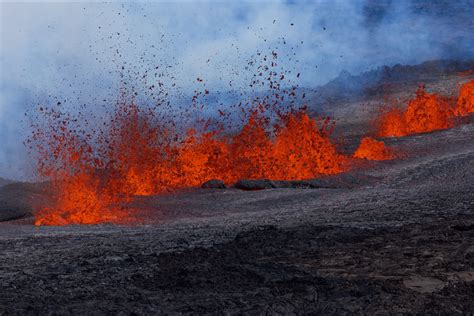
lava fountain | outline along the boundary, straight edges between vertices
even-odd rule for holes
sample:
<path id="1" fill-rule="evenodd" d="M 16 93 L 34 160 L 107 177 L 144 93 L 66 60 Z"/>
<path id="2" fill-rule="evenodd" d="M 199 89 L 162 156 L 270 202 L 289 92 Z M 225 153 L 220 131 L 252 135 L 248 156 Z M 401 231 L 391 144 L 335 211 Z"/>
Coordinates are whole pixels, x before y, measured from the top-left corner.
<path id="1" fill-rule="evenodd" d="M 386 147 L 384 142 L 375 139 L 371 137 L 364 137 L 361 141 L 359 146 L 355 152 L 353 156 L 356 158 L 371 160 L 380 161 L 386 160 L 390 160 L 396 158 L 392 148 Z"/>
<path id="2" fill-rule="evenodd" d="M 456 105 L 455 114 L 459 116 L 465 116 L 474 113 L 474 80 L 471 80 L 461 86 L 459 96 Z"/>
<path id="3" fill-rule="evenodd" d="M 446 129 L 455 126 L 458 117 L 468 115 L 474 112 L 474 79 L 463 85 L 460 90 L 459 96 L 456 103 L 453 98 L 448 98 L 437 93 L 430 93 L 426 92 L 423 85 L 418 89 L 414 98 L 409 101 L 405 110 L 397 108 L 389 107 L 385 108 L 377 121 L 378 136 L 385 137 L 397 137 Z"/>
<path id="4" fill-rule="evenodd" d="M 35 215 L 37 225 L 95 224 L 104 222 L 123 223 L 133 221 L 133 216 L 122 206 L 136 195 L 152 195 L 200 185 L 207 180 L 218 178 L 229 184 L 243 178 L 250 179 L 266 178 L 294 180 L 312 178 L 339 173 L 347 170 L 349 158 L 339 153 L 331 139 L 333 124 L 329 119 L 313 119 L 303 110 L 293 111 L 281 116 L 272 126 L 269 118 L 257 111 L 252 112 L 247 121 L 237 132 L 215 131 L 189 129 L 184 133 L 159 125 L 152 111 L 141 108 L 132 102 L 118 106 L 112 119 L 104 124 L 105 128 L 95 132 L 96 137 L 84 131 L 73 128 L 71 122 L 76 121 L 70 115 L 54 111 L 45 111 L 48 124 L 36 127 L 32 139 L 39 154 L 38 167 L 40 174 L 50 180 L 56 193 L 56 206 L 40 209 Z"/>
<path id="5" fill-rule="evenodd" d="M 434 131 L 448 128 L 454 125 L 452 121 L 453 114 L 453 110 L 448 99 L 436 93 L 427 93 L 422 85 L 417 91 L 414 99 L 410 100 L 405 111 L 398 109 L 391 109 L 385 112 L 379 120 L 379 129 L 378 136 L 384 137 L 403 136 Z"/>

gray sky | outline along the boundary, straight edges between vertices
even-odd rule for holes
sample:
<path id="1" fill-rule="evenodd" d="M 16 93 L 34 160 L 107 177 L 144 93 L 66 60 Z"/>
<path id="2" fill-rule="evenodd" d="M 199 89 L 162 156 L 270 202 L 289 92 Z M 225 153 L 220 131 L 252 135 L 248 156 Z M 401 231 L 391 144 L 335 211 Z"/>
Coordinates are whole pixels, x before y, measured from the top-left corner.
<path id="1" fill-rule="evenodd" d="M 121 66 L 135 74 L 156 67 L 166 75 L 164 81 L 171 94 L 192 95 L 197 77 L 204 78 L 208 87 L 214 90 L 227 90 L 231 80 L 235 89 L 245 89 L 252 72 L 244 69 L 249 59 L 259 51 L 267 53 L 274 49 L 278 50 L 281 67 L 302 72 L 298 84 L 310 87 L 323 84 L 344 70 L 356 73 L 383 65 L 412 64 L 431 59 L 474 57 L 474 5 L 472 1 L 347 1 L 310 1 L 271 2 L 183 2 L 88 3 L 84 2 L 13 3 L 1 2 L 0 61 L 0 176 L 15 178 L 29 178 L 33 169 L 22 143 L 29 132 L 24 113 L 41 103 L 67 99 L 71 109 L 85 103 L 89 108 L 117 100 L 121 83 L 120 72 Z"/>

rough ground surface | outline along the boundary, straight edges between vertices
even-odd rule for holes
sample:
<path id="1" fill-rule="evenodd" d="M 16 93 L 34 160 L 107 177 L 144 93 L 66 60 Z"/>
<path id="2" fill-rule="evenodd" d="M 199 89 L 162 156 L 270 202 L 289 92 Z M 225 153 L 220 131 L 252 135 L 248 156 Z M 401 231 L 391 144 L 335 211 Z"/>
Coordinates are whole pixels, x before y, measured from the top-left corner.
<path id="1" fill-rule="evenodd" d="M 97 313 L 136 313 L 140 314 L 171 313 L 327 314 L 471 314 L 474 309 L 474 124 L 466 124 L 446 131 L 388 140 L 388 144 L 396 147 L 405 158 L 389 162 L 362 164 L 357 170 L 345 175 L 313 182 L 325 186 L 290 186 L 254 191 L 232 189 L 197 189 L 165 196 L 141 197 L 131 205 L 144 220 L 144 224 L 129 227 L 109 225 L 64 227 L 33 227 L 31 218 L 0 223 L 0 314 Z"/>

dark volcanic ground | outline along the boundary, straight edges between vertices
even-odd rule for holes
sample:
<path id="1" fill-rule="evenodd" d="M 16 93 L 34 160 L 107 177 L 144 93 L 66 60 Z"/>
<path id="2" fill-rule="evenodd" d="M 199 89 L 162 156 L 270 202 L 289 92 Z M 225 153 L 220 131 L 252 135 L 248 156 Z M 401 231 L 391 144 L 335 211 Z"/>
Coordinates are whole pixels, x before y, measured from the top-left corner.
<path id="1" fill-rule="evenodd" d="M 145 314 L 165 313 L 294 314 L 350 314 L 357 313 L 382 315 L 395 313 L 422 314 L 471 314 L 474 309 L 474 124 L 467 124 L 446 131 L 388 140 L 388 144 L 395 146 L 407 157 L 390 162 L 370 163 L 349 174 L 316 182 L 315 188 L 283 188 L 255 191 L 198 189 L 159 197 L 138 198 L 134 205 L 146 219 L 145 225 L 126 227 L 110 225 L 66 227 L 33 227 L 31 218 L 0 223 L 0 314 L 96 313 L 119 312 Z"/>

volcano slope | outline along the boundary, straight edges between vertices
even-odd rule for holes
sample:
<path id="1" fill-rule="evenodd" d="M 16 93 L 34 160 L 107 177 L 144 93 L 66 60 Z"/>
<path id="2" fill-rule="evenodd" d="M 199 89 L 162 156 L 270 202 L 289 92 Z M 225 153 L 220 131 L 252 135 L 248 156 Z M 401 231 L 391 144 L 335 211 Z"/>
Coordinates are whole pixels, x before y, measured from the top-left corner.
<path id="1" fill-rule="evenodd" d="M 0 312 L 5 314 L 94 313 L 195 313 L 344 314 L 385 314 L 389 313 L 470 314 L 474 309 L 474 124 L 470 123 L 439 132 L 385 140 L 407 157 L 392 161 L 370 162 L 345 175 L 314 182 L 311 188 L 291 187 L 254 191 L 231 189 L 196 189 L 164 196 L 140 197 L 132 205 L 146 221 L 143 225 L 129 226 L 99 225 L 95 226 L 33 227 L 31 218 L 0 223 Z"/>

